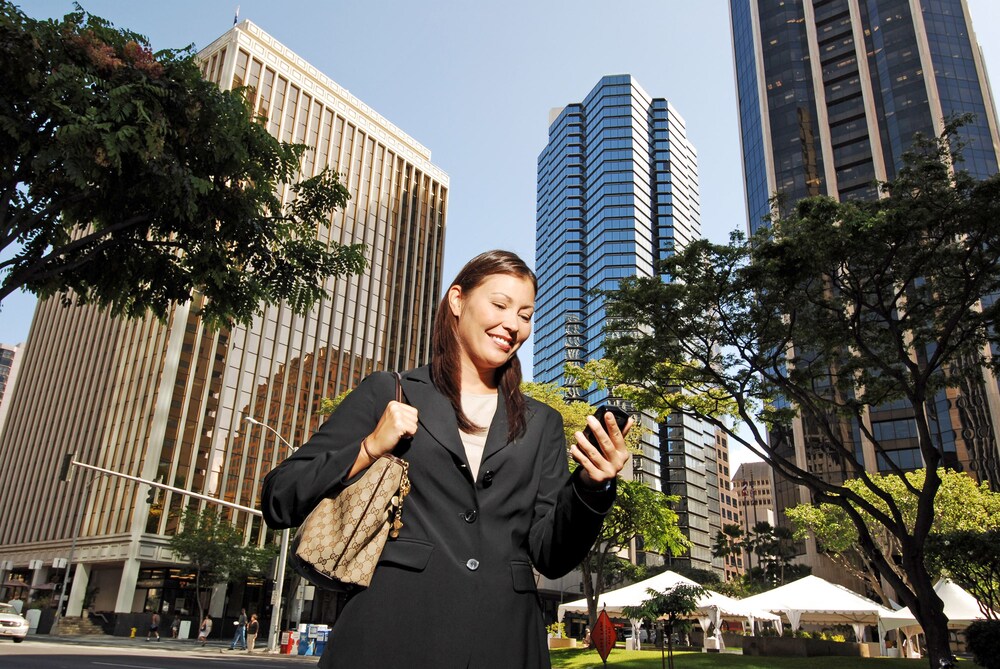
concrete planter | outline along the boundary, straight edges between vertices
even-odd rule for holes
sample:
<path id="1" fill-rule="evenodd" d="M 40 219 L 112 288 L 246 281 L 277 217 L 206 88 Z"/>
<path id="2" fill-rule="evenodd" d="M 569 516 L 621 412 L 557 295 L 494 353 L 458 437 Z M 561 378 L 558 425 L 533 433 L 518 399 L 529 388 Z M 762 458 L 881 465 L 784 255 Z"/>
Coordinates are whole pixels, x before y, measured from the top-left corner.
<path id="1" fill-rule="evenodd" d="M 573 638 L 566 638 L 548 637 L 548 649 L 577 648 L 577 640 Z"/>

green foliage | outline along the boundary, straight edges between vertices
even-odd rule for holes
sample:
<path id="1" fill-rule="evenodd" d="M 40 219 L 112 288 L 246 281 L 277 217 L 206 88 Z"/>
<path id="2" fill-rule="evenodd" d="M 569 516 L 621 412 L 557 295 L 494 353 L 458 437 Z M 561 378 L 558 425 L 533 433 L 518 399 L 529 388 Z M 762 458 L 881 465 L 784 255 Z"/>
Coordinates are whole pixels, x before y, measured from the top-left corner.
<path id="1" fill-rule="evenodd" d="M 524 394 L 557 410 L 563 417 L 565 438 L 568 451 L 571 444 L 576 443 L 575 432 L 582 431 L 586 428 L 586 418 L 594 412 L 594 408 L 584 401 L 567 401 L 565 389 L 551 383 L 522 382 L 522 390 Z"/>
<path id="2" fill-rule="evenodd" d="M 897 658 L 871 658 L 826 656 L 810 657 L 807 661 L 800 657 L 751 656 L 732 653 L 705 653 L 700 651 L 675 651 L 674 656 L 677 669 L 800 669 L 804 666 L 814 669 L 913 669 L 917 664 L 913 660 Z M 661 669 L 660 654 L 649 651 L 631 651 L 618 648 L 608 658 L 607 667 L 613 669 Z M 594 651 L 583 649 L 558 649 L 549 652 L 553 669 L 594 669 L 601 666 L 599 659 L 595 660 Z M 961 667 L 973 665 L 958 664 Z"/>
<path id="3" fill-rule="evenodd" d="M 944 573 L 975 597 L 985 617 L 995 620 L 1000 612 L 1000 528 L 995 524 L 990 529 L 963 529 L 929 535 L 926 550 L 929 564 L 935 569 Z M 995 521 L 1000 522 L 1000 518 L 994 517 Z"/>
<path id="4" fill-rule="evenodd" d="M 278 142 L 257 122 L 241 91 L 225 91 L 203 79 L 194 54 L 190 50 L 152 52 L 146 38 L 78 10 L 57 21 L 35 21 L 4 0 L 0 5 L 0 78 L 4 83 L 0 119 L 0 251 L 9 251 L 0 265 L 0 300 L 22 288 L 43 297 L 60 295 L 65 303 L 96 303 L 118 316 L 140 316 L 150 311 L 162 320 L 172 305 L 193 300 L 208 324 L 249 323 L 261 304 L 285 301 L 295 312 L 304 313 L 327 292 L 324 283 L 331 276 L 364 271 L 364 246 L 325 242 L 331 213 L 350 198 L 347 190 L 330 170 L 300 180 L 300 160 L 307 147 Z"/>
<path id="5" fill-rule="evenodd" d="M 725 524 L 722 531 L 717 533 L 712 550 L 713 557 L 723 557 L 733 554 L 751 554 L 756 557 L 747 566 L 744 578 L 746 592 L 759 592 L 795 580 L 810 573 L 811 569 L 803 565 L 794 564 L 793 561 L 797 554 L 791 530 L 785 527 L 774 527 L 766 521 L 757 522 L 747 533 L 737 524 Z"/>
<path id="6" fill-rule="evenodd" d="M 527 395 L 554 408 L 562 415 L 564 423 L 564 432 L 568 450 L 576 441 L 575 432 L 582 432 L 587 426 L 587 417 L 593 414 L 596 408 L 583 401 L 566 399 L 567 390 L 552 383 L 522 382 L 522 392 Z M 634 452 L 638 452 L 642 437 L 649 432 L 636 421 L 626 436 L 626 445 Z M 575 462 L 571 461 L 571 468 L 575 468 Z"/>
<path id="7" fill-rule="evenodd" d="M 562 622 L 556 622 L 546 626 L 546 633 L 555 637 L 563 638 L 565 635 L 565 624 Z"/>
<path id="8" fill-rule="evenodd" d="M 202 598 L 202 589 L 223 582 L 244 580 L 247 576 L 263 574 L 278 551 L 274 546 L 258 547 L 244 545 L 243 533 L 223 517 L 218 510 L 210 508 L 199 511 L 193 508 L 184 509 L 179 530 L 170 539 L 169 546 L 176 556 L 186 560 L 194 569 L 200 620 L 205 603 Z"/>
<path id="9" fill-rule="evenodd" d="M 800 539 L 811 533 L 815 538 L 820 549 L 840 565 L 867 583 L 871 589 L 886 598 L 880 580 L 868 568 L 855 523 L 842 507 L 831 503 L 798 505 L 785 511 L 795 528 L 795 536 Z M 937 473 L 941 486 L 934 497 L 932 532 L 938 534 L 966 531 L 978 531 L 1000 528 L 1000 493 L 992 492 L 987 483 L 978 484 L 963 473 L 941 469 Z M 885 496 L 889 497 L 910 532 L 915 523 L 927 472 L 921 469 L 905 474 L 905 480 L 896 475 L 869 474 L 867 482 L 855 478 L 844 482 L 844 487 L 887 515 L 891 511 Z M 854 505 L 856 512 L 869 526 L 869 532 L 881 552 L 889 556 L 900 556 L 902 548 L 897 535 L 877 523 L 872 515 L 858 505 Z M 905 582 L 910 581 L 899 559 L 890 561 L 899 578 Z M 927 562 L 934 579 L 946 567 L 940 560 Z"/>
<path id="10" fill-rule="evenodd" d="M 976 664 L 987 669 L 1000 669 L 1000 621 L 991 620 L 973 622 L 966 630 L 966 638 L 968 647 Z"/>
<path id="11" fill-rule="evenodd" d="M 693 567 L 685 566 L 670 567 L 672 571 L 692 580 L 701 585 L 709 588 L 715 590 L 717 586 L 723 584 L 720 575 L 715 571 Z"/>
<path id="12" fill-rule="evenodd" d="M 613 394 L 632 399 L 638 409 L 677 412 L 706 420 L 772 464 L 777 475 L 809 489 L 815 502 L 839 505 L 854 525 L 867 561 L 917 614 L 927 636 L 932 661 L 948 657 L 946 621 L 923 563 L 923 546 L 933 524 L 939 468 L 949 456 L 935 435 L 931 407 L 942 388 L 978 389 L 984 365 L 996 366 L 1000 360 L 981 354 L 1000 337 L 997 319 L 1000 303 L 981 299 L 1000 290 L 1000 176 L 979 182 L 955 167 L 961 159 L 959 133 L 964 119 L 951 119 L 939 139 L 918 138 L 891 182 L 880 184 L 881 198 L 842 202 L 826 197 L 808 198 L 786 207 L 775 201 L 779 213 L 751 239 L 734 232 L 728 245 L 697 240 L 658 265 L 658 276 L 629 278 L 605 295 L 609 325 L 605 356 L 614 365 Z M 880 497 L 859 455 L 886 450 L 868 420 L 870 410 L 896 401 L 914 421 L 916 446 L 928 471 L 911 524 L 889 495 L 878 506 L 836 481 L 855 477 Z M 1000 458 L 988 452 L 977 462 L 977 474 L 1000 485 Z M 899 541 L 902 580 L 891 556 L 880 551 L 877 535 L 884 531 Z M 792 425 L 798 418 L 807 451 L 821 463 L 795 461 Z M 872 448 L 855 448 L 853 424 Z M 734 415 L 751 436 L 731 427 Z"/>
<path id="13" fill-rule="evenodd" d="M 322 397 L 319 401 L 319 407 L 317 413 L 322 416 L 328 416 L 332 414 L 351 391 L 350 390 L 346 390 L 334 398 Z"/>

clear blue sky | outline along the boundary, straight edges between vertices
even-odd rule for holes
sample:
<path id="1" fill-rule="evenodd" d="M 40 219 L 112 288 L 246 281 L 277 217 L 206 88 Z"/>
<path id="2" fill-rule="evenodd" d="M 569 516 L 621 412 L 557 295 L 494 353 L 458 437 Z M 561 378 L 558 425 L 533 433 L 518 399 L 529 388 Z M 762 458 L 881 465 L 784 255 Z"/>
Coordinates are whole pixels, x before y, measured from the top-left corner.
<path id="1" fill-rule="evenodd" d="M 242 0 L 239 19 L 250 19 L 430 149 L 433 161 L 451 176 L 444 277 L 448 281 L 471 255 L 490 248 L 508 248 L 534 262 L 535 161 L 546 142 L 549 109 L 582 100 L 603 74 L 631 73 L 653 97 L 666 97 L 681 112 L 698 155 L 703 235 L 723 242 L 731 230 L 746 226 L 727 0 L 504 0 L 433 0 L 421 3 L 401 0 L 284 1 Z M 230 28 L 238 2 L 211 0 L 128 1 L 124 0 L 80 0 L 86 10 L 149 37 L 154 49 L 206 45 Z M 968 0 L 977 34 L 995 81 L 1000 74 L 1000 4 L 995 0 Z M 0 311 L 0 343 L 19 343 L 27 338 L 35 299 L 20 295 L 6 299 Z M 73 9 L 68 0 L 29 0 L 19 6 L 35 18 L 61 16 Z M 521 355 L 530 370 L 530 350 Z"/>

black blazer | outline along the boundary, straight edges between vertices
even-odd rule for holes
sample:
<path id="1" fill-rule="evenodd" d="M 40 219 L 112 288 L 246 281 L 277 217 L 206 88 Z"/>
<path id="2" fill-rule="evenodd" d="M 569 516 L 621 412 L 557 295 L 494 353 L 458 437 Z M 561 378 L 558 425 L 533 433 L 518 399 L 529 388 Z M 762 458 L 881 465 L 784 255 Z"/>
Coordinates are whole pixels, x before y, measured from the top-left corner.
<path id="1" fill-rule="evenodd" d="M 528 397 L 526 433 L 519 439 L 508 443 L 506 409 L 501 397 L 490 428 L 477 480 L 472 480 L 452 405 L 432 384 L 428 367 L 403 374 L 403 391 L 408 402 L 419 410 L 419 429 L 409 443 L 401 442 L 393 453 L 407 460 L 412 489 L 404 503 L 400 536 L 387 542 L 370 586 L 352 597 L 336 621 L 320 664 L 324 668 L 409 668 L 500 669 L 550 667 L 546 639 L 532 566 L 547 577 L 560 577 L 577 566 L 593 544 L 614 501 L 614 485 L 604 492 L 583 491 L 568 470 L 561 414 Z M 263 484 L 262 511 L 269 528 L 297 527 L 324 496 L 333 496 L 352 482 L 346 478 L 359 451 L 361 439 L 370 434 L 395 392 L 395 380 L 389 373 L 376 373 L 362 381 L 307 443 L 267 475 Z"/>

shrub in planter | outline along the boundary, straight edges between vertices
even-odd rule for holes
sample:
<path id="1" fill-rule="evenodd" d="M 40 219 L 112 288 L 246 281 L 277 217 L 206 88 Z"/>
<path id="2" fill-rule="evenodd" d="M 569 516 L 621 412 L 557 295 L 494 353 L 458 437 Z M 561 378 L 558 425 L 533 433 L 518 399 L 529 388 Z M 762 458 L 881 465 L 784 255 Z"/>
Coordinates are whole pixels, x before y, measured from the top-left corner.
<path id="1" fill-rule="evenodd" d="M 967 646 L 972 653 L 975 661 L 978 665 L 988 669 L 1000 669 L 1000 621 L 992 620 L 985 620 L 972 623 L 966 630 Z"/>

